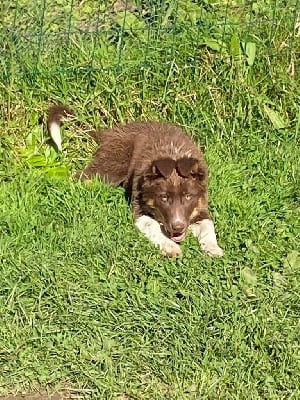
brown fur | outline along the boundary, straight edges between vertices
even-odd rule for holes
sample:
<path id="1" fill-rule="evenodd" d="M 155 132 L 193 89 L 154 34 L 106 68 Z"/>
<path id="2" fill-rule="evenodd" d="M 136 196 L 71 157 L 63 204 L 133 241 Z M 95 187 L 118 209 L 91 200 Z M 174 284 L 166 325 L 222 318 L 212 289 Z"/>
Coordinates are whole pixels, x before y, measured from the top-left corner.
<path id="1" fill-rule="evenodd" d="M 52 122 L 56 122 L 58 126 L 62 124 L 62 119 L 66 118 L 69 116 L 73 116 L 73 114 L 71 110 L 68 107 L 60 105 L 55 105 L 51 107 L 50 106 L 48 113 L 48 121 L 47 119 L 48 128 L 49 130 L 50 125 Z"/>
<path id="2" fill-rule="evenodd" d="M 120 185 L 124 186 L 131 199 L 135 218 L 145 215 L 149 215 L 163 225 L 165 231 L 169 237 L 186 230 L 190 223 L 194 223 L 209 218 L 207 199 L 207 168 L 203 155 L 199 149 L 179 126 L 173 124 L 153 121 L 146 122 L 134 122 L 99 131 L 89 132 L 100 145 L 88 166 L 82 171 L 76 174 L 79 179 L 83 180 L 90 179 L 97 175 L 109 183 L 116 186 Z M 56 107 L 49 110 L 49 122 L 51 119 L 59 120 L 63 114 L 62 108 Z M 175 209 L 180 211 L 183 222 L 179 223 L 172 220 Z"/>

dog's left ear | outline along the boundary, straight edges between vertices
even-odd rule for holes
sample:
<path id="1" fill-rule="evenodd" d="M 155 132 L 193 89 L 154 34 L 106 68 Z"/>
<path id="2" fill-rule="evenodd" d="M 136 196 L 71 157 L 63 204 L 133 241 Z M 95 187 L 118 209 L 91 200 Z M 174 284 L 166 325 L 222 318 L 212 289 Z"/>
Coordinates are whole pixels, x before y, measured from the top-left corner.
<path id="1" fill-rule="evenodd" d="M 184 177 L 190 177 L 188 176 L 197 177 L 201 179 L 204 178 L 205 172 L 201 167 L 198 159 L 187 157 L 183 157 L 177 161 L 177 169 L 180 175 Z"/>
<path id="2" fill-rule="evenodd" d="M 169 178 L 176 166 L 175 160 L 174 160 L 170 158 L 161 158 L 163 159 L 159 159 L 153 162 L 152 167 L 152 171 L 153 175 L 160 175 L 167 179 L 168 178 Z"/>

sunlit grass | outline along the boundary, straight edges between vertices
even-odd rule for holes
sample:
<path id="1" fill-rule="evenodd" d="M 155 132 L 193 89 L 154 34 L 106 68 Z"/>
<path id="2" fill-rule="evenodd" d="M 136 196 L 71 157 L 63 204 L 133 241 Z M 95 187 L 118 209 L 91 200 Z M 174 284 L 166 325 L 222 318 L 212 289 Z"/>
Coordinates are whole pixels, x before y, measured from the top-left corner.
<path id="1" fill-rule="evenodd" d="M 0 394 L 33 391 L 46 388 L 50 391 L 72 389 L 76 395 L 101 399 L 299 399 L 299 286 L 300 282 L 299 227 L 299 81 L 287 72 L 290 60 L 282 48 L 276 57 L 271 57 L 265 41 L 268 31 L 267 25 L 248 41 L 256 41 L 256 51 L 253 66 L 249 66 L 245 54 L 233 56 L 230 52 L 230 34 L 226 54 L 204 46 L 197 54 L 199 64 L 187 63 L 192 52 L 191 47 L 184 44 L 190 36 L 186 29 L 179 33 L 175 43 L 182 44 L 171 61 L 167 50 L 174 45 L 174 37 L 165 35 L 156 41 L 157 51 L 149 50 L 148 64 L 141 70 L 145 52 L 128 39 L 126 56 L 136 62 L 118 70 L 53 73 L 53 57 L 43 59 L 43 71 L 32 76 L 11 71 L 8 81 L 3 81 L 0 159 L 0 254 L 1 276 L 0 303 Z M 100 127 L 138 119 L 163 119 L 181 124 L 204 149 L 210 172 L 210 203 L 220 244 L 225 251 L 224 259 L 213 260 L 202 254 L 195 239 L 189 236 L 183 244 L 183 257 L 177 260 L 166 259 L 135 229 L 130 208 L 121 189 L 114 189 L 100 182 L 85 186 L 73 179 L 74 172 L 90 159 L 96 146 L 73 121 L 63 129 L 63 154 L 57 154 L 39 117 L 44 117 L 51 102 L 65 102 L 73 108 L 79 121 Z M 83 41 L 72 44 L 70 55 L 75 67 L 87 61 Z M 285 25 L 276 31 L 274 41 L 290 37 Z M 32 65 L 31 54 L 21 53 L 24 65 Z"/>

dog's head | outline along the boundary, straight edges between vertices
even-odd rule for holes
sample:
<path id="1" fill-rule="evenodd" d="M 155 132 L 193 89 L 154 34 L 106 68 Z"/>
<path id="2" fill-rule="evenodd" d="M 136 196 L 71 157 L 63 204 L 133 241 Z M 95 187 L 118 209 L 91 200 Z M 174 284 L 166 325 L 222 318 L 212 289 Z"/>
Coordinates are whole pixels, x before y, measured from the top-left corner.
<path id="1" fill-rule="evenodd" d="M 201 204 L 205 204 L 207 171 L 205 165 L 195 158 L 184 157 L 176 161 L 170 158 L 165 158 L 154 161 L 149 171 L 146 173 L 144 182 L 141 188 L 143 203 L 150 209 L 153 216 L 162 226 L 166 234 L 175 242 L 180 242 L 184 239 L 188 227 L 192 219 L 201 208 Z"/>

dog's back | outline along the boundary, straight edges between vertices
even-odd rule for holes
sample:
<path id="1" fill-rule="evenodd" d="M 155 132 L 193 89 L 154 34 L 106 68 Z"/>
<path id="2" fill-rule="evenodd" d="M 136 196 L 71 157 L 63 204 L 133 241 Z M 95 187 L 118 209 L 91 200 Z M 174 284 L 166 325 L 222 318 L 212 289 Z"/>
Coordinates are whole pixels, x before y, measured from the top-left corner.
<path id="1" fill-rule="evenodd" d="M 188 157 L 195 158 L 199 160 L 203 160 L 202 154 L 192 141 L 180 127 L 174 124 L 152 121 L 136 124 L 136 128 L 138 129 L 138 133 L 135 138 L 134 148 L 132 154 L 129 170 L 129 177 L 133 172 L 136 174 L 143 174 L 152 164 L 156 160 L 169 158 L 176 161 L 184 157 Z"/>
<path id="2" fill-rule="evenodd" d="M 93 157 L 93 158 L 89 165 L 82 171 L 76 174 L 82 180 L 90 179 L 97 175 L 101 177 L 105 181 L 116 186 L 121 185 L 126 183 L 129 169 L 133 153 L 139 130 L 135 128 L 135 123 L 132 124 L 106 129 L 100 132 L 94 132 L 93 136 L 100 145 Z"/>
<path id="3" fill-rule="evenodd" d="M 177 160 L 183 157 L 192 157 L 202 161 L 204 166 L 202 154 L 191 140 L 179 126 L 173 124 L 153 121 L 146 122 L 133 122 L 125 125 L 121 125 L 100 131 L 90 130 L 85 130 L 100 146 L 95 153 L 91 162 L 83 171 L 77 173 L 77 177 L 79 177 L 83 180 L 92 178 L 93 176 L 98 175 L 107 182 L 114 185 L 127 185 L 133 175 L 142 175 L 154 160 L 162 158 L 171 158 Z M 68 107 L 62 105 L 51 106 L 48 115 L 48 128 L 51 135 L 59 150 L 62 151 L 60 128 L 63 118 L 74 115 Z"/>
<path id="4" fill-rule="evenodd" d="M 135 122 L 103 130 L 104 131 L 94 133 L 100 146 L 97 150 L 91 162 L 80 174 L 82 179 L 89 179 L 98 174 L 101 178 L 114 185 L 118 185 L 122 184 L 126 186 L 135 177 L 142 176 L 155 160 L 165 158 L 173 158 L 175 161 L 184 157 L 192 157 L 197 159 L 204 163 L 203 157 L 201 153 L 191 140 L 183 131 L 180 127 L 172 124 L 153 121 L 147 122 Z"/>

